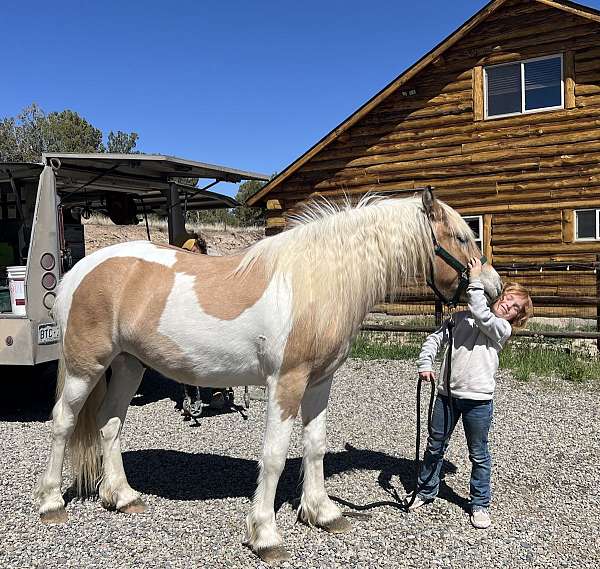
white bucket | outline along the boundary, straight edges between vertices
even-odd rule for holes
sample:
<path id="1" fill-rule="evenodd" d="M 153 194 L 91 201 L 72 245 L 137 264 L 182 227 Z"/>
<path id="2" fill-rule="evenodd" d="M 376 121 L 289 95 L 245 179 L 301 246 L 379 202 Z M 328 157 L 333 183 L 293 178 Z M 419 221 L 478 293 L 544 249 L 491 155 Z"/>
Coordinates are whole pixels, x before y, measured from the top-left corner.
<path id="1" fill-rule="evenodd" d="M 25 282 L 26 266 L 12 266 L 6 268 L 8 277 L 12 312 L 16 315 L 26 315 L 25 286 Z"/>

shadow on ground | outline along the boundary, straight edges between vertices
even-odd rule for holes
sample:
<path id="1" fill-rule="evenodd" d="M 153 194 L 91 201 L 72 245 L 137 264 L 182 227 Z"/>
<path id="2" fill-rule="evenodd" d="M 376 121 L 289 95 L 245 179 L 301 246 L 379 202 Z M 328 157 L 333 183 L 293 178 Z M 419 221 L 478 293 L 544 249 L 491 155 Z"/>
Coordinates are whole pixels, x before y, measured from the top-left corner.
<path id="1" fill-rule="evenodd" d="M 57 362 L 33 366 L 7 366 L 2 369 L 2 396 L 0 400 L 0 421 L 20 422 L 43 421 L 49 420 L 55 399 Z M 169 397 L 175 405 L 180 404 L 183 396 L 183 388 L 175 382 L 162 376 L 153 370 L 147 370 L 137 393 L 130 404 L 137 406 L 145 405 Z"/>
<path id="2" fill-rule="evenodd" d="M 174 500 L 208 500 L 241 497 L 251 498 L 256 486 L 257 461 L 214 454 L 199 453 L 195 454 L 171 450 L 148 449 L 122 453 L 129 482 L 133 488 L 143 493 Z M 414 465 L 412 460 L 396 457 L 380 452 L 356 448 L 346 443 L 346 450 L 327 454 L 324 461 L 325 477 L 358 470 L 379 471 L 378 484 L 390 494 L 390 500 L 373 502 L 365 504 L 355 504 L 347 500 L 332 496 L 334 500 L 351 509 L 363 511 L 386 506 L 403 509 L 398 499 L 414 485 Z M 288 459 L 280 480 L 275 500 L 276 512 L 285 502 L 296 506 L 299 498 L 301 458 Z M 466 500 L 442 482 L 439 497 L 466 509 Z M 445 472 L 455 472 L 457 467 L 445 461 Z M 394 477 L 398 477 L 403 487 L 393 489 L 392 481 Z"/>
<path id="3" fill-rule="evenodd" d="M 56 363 L 33 366 L 7 366 L 2 368 L 2 397 L 0 397 L 0 421 L 19 422 L 44 421 L 48 420 L 54 403 L 54 394 L 56 386 Z"/>
<path id="4" fill-rule="evenodd" d="M 171 399 L 175 404 L 180 406 L 183 395 L 183 389 L 182 385 L 162 375 L 156 371 L 151 369 L 147 369 L 135 396 L 131 402 L 131 406 L 141 406 L 164 399 Z"/>

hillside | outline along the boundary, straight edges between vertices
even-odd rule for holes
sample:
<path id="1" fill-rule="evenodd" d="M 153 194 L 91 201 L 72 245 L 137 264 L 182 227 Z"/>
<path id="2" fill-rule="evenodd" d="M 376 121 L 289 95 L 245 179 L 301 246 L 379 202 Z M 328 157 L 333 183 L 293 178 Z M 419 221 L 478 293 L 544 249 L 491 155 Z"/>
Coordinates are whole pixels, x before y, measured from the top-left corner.
<path id="1" fill-rule="evenodd" d="M 95 222 L 91 220 L 85 224 L 85 231 L 86 253 L 88 254 L 96 250 L 116 243 L 139 240 L 147 240 L 146 225 L 142 224 L 135 226 L 119 226 L 105 222 Z M 203 228 L 199 231 L 206 240 L 208 247 L 208 254 L 213 255 L 226 255 L 242 249 L 254 243 L 264 237 L 264 230 L 260 228 L 230 228 L 226 230 L 219 228 Z M 166 228 L 153 226 L 149 229 L 152 242 L 164 244 L 169 243 Z"/>

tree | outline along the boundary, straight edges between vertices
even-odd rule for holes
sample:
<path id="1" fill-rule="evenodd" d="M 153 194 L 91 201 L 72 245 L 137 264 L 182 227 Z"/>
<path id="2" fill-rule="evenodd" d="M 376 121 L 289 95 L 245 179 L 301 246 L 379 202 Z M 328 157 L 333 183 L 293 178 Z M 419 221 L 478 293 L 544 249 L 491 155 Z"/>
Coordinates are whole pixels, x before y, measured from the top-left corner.
<path id="1" fill-rule="evenodd" d="M 68 109 L 60 112 L 52 112 L 40 121 L 41 127 L 45 132 L 44 138 L 47 146 L 42 151 L 59 152 L 104 152 L 104 147 L 102 141 L 102 131 L 91 124 L 85 119 L 73 111 Z"/>
<path id="2" fill-rule="evenodd" d="M 136 153 L 135 148 L 139 135 L 134 132 L 128 133 L 121 131 L 114 132 L 111 130 L 108 135 L 107 142 L 107 152 L 112 153 L 121 153 L 125 154 Z"/>
<path id="3" fill-rule="evenodd" d="M 48 131 L 44 124 L 46 118 L 43 112 L 36 104 L 32 104 L 15 117 L 5 117 L 0 123 L 0 159 L 7 161 L 38 161 L 42 153 L 48 145 L 46 139 Z"/>
<path id="4" fill-rule="evenodd" d="M 0 120 L 0 160 L 9 161 L 40 161 L 42 152 L 106 152 L 103 142 L 103 133 L 75 111 L 67 109 L 60 112 L 52 112 L 46 115 L 42 109 L 35 103 L 24 109 L 17 117 L 6 117 Z M 138 137 L 137 133 L 127 133 L 120 131 L 110 131 L 108 138 L 109 151 L 130 153 L 134 150 Z"/>
<path id="5" fill-rule="evenodd" d="M 266 215 L 262 208 L 254 207 L 247 207 L 245 204 L 247 199 L 258 191 L 264 186 L 264 182 L 255 180 L 251 180 L 240 184 L 239 189 L 236 195 L 236 200 L 243 205 L 235 209 L 235 215 L 240 225 L 247 226 L 257 225 L 262 226 L 265 224 Z"/>

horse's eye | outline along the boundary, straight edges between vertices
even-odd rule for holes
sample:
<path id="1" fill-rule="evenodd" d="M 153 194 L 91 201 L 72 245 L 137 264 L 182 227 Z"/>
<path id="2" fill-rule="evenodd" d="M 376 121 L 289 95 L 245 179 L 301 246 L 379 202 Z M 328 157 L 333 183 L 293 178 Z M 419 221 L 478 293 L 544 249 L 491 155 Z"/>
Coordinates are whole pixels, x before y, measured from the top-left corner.
<path id="1" fill-rule="evenodd" d="M 457 237 L 458 241 L 462 244 L 466 244 L 467 243 L 467 239 L 463 236 L 459 235 Z"/>

